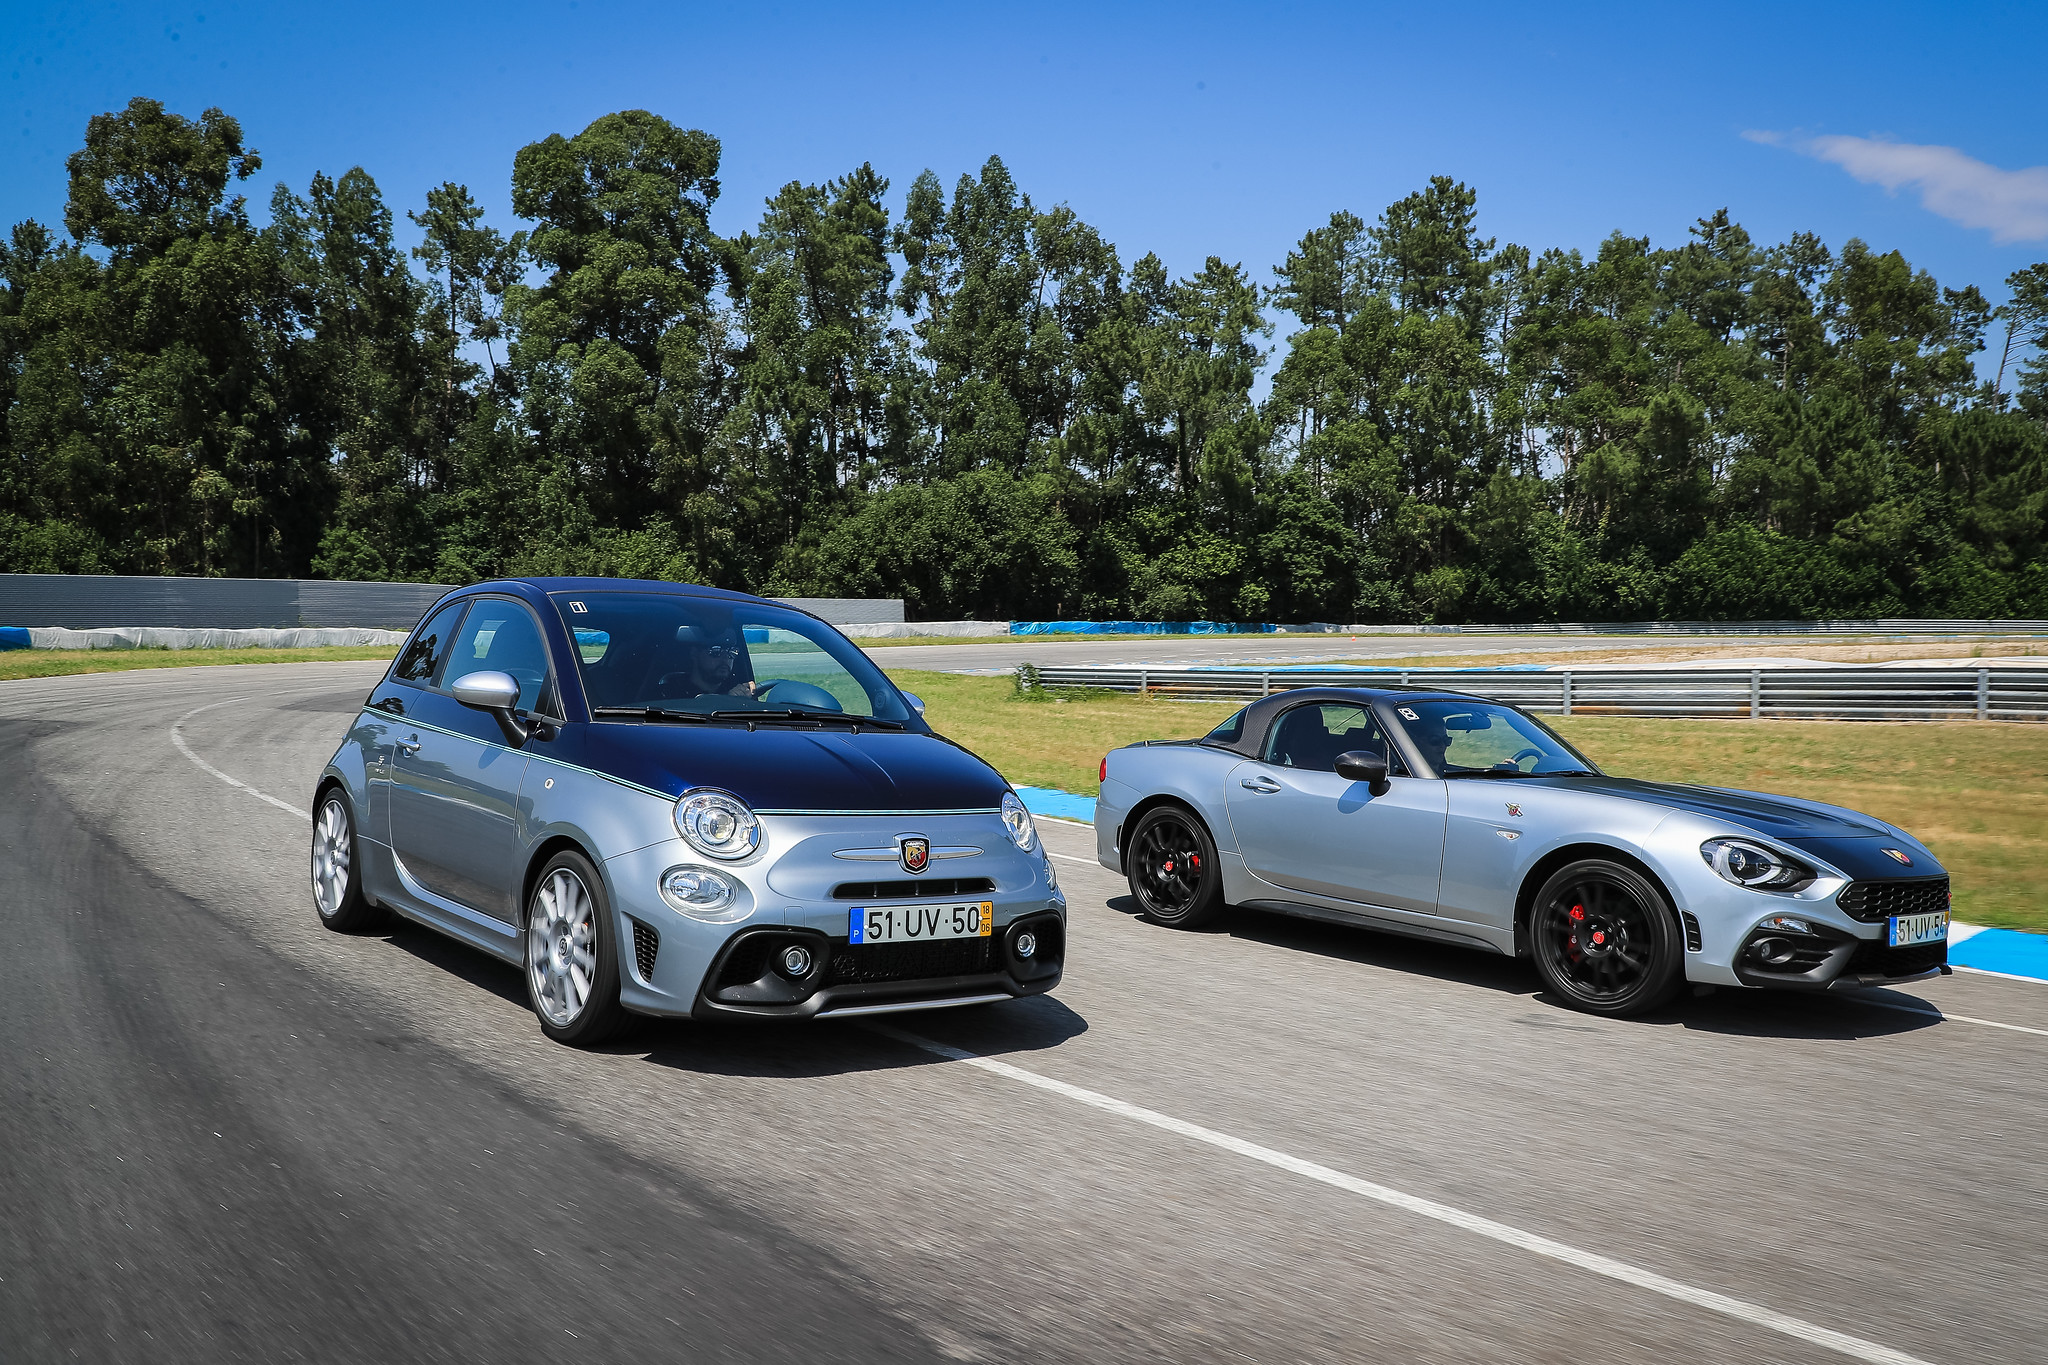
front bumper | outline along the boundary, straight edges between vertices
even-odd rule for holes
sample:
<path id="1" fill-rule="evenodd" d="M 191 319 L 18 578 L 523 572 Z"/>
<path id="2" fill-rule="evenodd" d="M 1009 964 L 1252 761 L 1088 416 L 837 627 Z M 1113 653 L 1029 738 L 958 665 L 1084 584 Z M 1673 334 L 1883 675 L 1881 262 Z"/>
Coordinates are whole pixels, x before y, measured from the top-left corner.
<path id="1" fill-rule="evenodd" d="M 1063 975 L 1065 936 L 1064 912 L 1052 908 L 1016 917 L 985 938 L 941 940 L 927 943 L 857 946 L 813 929 L 755 925 L 732 937 L 706 976 L 691 1013 L 696 1017 L 804 1018 L 896 1012 L 990 1002 L 1042 993 L 1055 987 Z M 791 945 L 809 949 L 814 966 L 805 977 L 792 980 L 778 962 Z M 1028 959 L 1018 951 L 1019 937 L 1028 933 L 1036 944 Z"/>
<path id="2" fill-rule="evenodd" d="M 1059 984 L 1064 964 L 1066 904 L 1043 850 L 1017 850 L 994 815 L 765 817 L 764 857 L 718 868 L 741 885 L 729 922 L 708 922 L 672 907 L 657 890 L 664 868 L 706 861 L 676 839 L 607 859 L 604 868 L 614 912 L 620 958 L 621 1003 L 635 1013 L 665 1017 L 807 1018 L 823 1015 L 930 1008 L 1038 994 Z M 994 932 L 986 939 L 935 940 L 919 944 L 848 946 L 849 914 L 856 905 L 989 901 Z M 884 847 L 906 827 L 950 852 L 914 879 L 892 864 L 845 857 L 843 851 Z M 784 948 L 800 943 L 811 952 L 816 969 L 794 982 L 776 966 Z M 1029 962 L 1015 954 L 1015 933 L 1031 924 L 1041 944 Z"/>

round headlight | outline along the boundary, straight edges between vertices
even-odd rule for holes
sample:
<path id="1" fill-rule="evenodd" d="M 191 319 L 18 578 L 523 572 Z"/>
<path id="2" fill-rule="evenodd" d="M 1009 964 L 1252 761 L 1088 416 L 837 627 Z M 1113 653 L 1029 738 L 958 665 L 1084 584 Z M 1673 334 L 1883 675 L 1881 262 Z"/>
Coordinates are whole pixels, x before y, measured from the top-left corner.
<path id="1" fill-rule="evenodd" d="M 1035 827 L 1030 814 L 1016 793 L 1006 791 L 1001 801 L 1001 816 L 1009 837 L 1021 850 L 1030 851 L 1036 844 Z"/>
<path id="2" fill-rule="evenodd" d="M 746 857 L 758 847 L 761 834 L 758 818 L 744 802 L 729 793 L 708 788 L 685 791 L 675 804 L 674 821 L 681 836 L 700 852 L 718 859 L 737 859 Z"/>
<path id="3" fill-rule="evenodd" d="M 701 867 L 681 866 L 668 869 L 662 876 L 659 887 L 663 898 L 674 908 L 695 918 L 716 922 L 742 918 L 749 912 L 745 907 L 735 908 L 738 888 L 730 878 L 715 869 Z"/>
<path id="4" fill-rule="evenodd" d="M 1722 878 L 1736 885 L 1758 890 L 1787 892 L 1799 890 L 1813 880 L 1816 875 L 1813 870 L 1781 854 L 1757 844 L 1737 839 L 1713 839 L 1701 845 L 1701 856 Z"/>

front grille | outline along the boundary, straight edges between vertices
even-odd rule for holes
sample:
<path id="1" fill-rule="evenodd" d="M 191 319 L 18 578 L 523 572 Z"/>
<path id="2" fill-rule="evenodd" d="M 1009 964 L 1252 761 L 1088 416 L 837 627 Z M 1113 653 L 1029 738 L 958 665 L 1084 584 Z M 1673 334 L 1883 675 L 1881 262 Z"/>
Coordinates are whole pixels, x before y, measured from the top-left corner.
<path id="1" fill-rule="evenodd" d="M 1945 911 L 1950 908 L 1950 884 L 1947 878 L 1893 881 L 1865 881 L 1853 883 L 1840 892 L 1836 902 L 1840 909 L 1852 917 L 1865 922 L 1879 922 L 1896 915 L 1909 915 Z"/>
<path id="2" fill-rule="evenodd" d="M 636 920 L 632 920 L 635 962 L 641 979 L 650 983 L 659 946 L 659 935 L 655 929 Z"/>
<path id="3" fill-rule="evenodd" d="M 834 940 L 826 983 L 829 986 L 891 982 L 976 974 L 997 970 L 996 939 L 992 936 L 915 943 L 851 946 L 843 940 Z"/>
<path id="4" fill-rule="evenodd" d="M 1892 947 L 1881 942 L 1872 941 L 1861 944 L 1851 959 L 1843 975 L 1852 977 L 1862 975 L 1909 976 L 1945 965 L 1947 960 L 1947 943 L 1943 941 L 1903 947 Z"/>
<path id="5" fill-rule="evenodd" d="M 855 901 L 897 899 L 933 899 L 988 894 L 994 889 L 991 878 L 975 878 L 850 882 L 838 884 L 833 891 L 833 899 Z"/>

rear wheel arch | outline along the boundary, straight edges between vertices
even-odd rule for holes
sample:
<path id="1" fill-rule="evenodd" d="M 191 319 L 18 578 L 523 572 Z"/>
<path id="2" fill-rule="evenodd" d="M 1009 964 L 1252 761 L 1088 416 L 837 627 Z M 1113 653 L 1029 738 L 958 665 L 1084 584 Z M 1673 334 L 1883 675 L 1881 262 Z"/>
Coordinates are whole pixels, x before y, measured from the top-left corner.
<path id="1" fill-rule="evenodd" d="M 1167 793 L 1159 793 L 1147 797 L 1136 804 L 1126 813 L 1120 826 L 1118 843 L 1120 854 L 1124 851 L 1122 837 L 1123 831 L 1135 831 L 1143 818 L 1153 810 L 1163 806 L 1173 806 L 1181 809 L 1201 824 L 1214 843 L 1216 837 L 1214 829 L 1198 808 L 1182 797 Z"/>
<path id="2" fill-rule="evenodd" d="M 1581 842 L 1562 846 L 1546 854 L 1532 866 L 1517 890 L 1514 925 L 1515 953 L 1517 957 L 1530 957 L 1529 930 L 1537 893 L 1557 870 L 1571 863 L 1587 859 L 1604 859 L 1624 866 L 1644 877 L 1663 897 L 1676 915 L 1682 909 L 1667 883 L 1639 857 L 1613 845 Z"/>

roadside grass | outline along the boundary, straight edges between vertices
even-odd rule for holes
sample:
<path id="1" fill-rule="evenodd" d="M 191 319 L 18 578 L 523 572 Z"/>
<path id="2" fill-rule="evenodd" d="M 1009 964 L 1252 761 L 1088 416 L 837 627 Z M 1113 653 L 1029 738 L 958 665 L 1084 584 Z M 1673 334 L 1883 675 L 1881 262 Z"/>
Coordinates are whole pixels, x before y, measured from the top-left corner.
<path id="1" fill-rule="evenodd" d="M 0 652 L 0 681 L 128 670 L 232 664 L 263 664 L 320 661 L 389 660 L 396 649 L 373 647 L 317 647 L 277 649 L 256 648 L 175 650 L 158 648 L 91 650 L 45 650 L 23 649 Z"/>
<path id="2" fill-rule="evenodd" d="M 1860 810 L 1906 829 L 1929 845 L 1953 874 L 1956 916 L 1965 922 L 2048 932 L 2048 745 L 2048 726 L 2005 722 L 1823 722 L 1674 720 L 1618 717 L 1545 717 L 1606 770 L 1618 775 L 1788 794 Z M 1236 709 L 1230 703 L 1188 703 L 1120 693 L 1018 694 L 1011 679 L 891 669 L 891 677 L 924 699 L 934 728 L 981 754 L 1015 783 L 1095 795 L 1100 757 L 1109 749 L 1138 740 L 1193 737 L 1206 732 Z"/>

